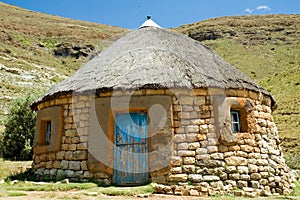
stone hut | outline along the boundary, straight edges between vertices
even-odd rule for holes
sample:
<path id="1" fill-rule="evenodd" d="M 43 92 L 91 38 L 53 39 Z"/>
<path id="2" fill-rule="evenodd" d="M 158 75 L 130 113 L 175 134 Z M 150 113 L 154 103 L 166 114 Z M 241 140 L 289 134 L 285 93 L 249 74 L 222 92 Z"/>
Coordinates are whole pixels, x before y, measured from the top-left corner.
<path id="1" fill-rule="evenodd" d="M 36 125 L 33 168 L 37 176 L 44 177 L 68 178 L 74 181 L 88 181 L 92 179 L 106 185 L 139 185 L 151 182 L 155 183 L 155 191 L 159 193 L 182 195 L 200 195 L 230 194 L 251 196 L 256 195 L 288 194 L 293 190 L 288 168 L 282 156 L 277 129 L 272 116 L 272 111 L 276 108 L 276 104 L 270 93 L 255 83 L 242 73 L 222 59 L 206 46 L 184 35 L 159 27 L 150 18 L 137 30 L 132 30 L 79 69 L 75 74 L 53 87 L 43 96 L 30 105 L 38 113 Z"/>

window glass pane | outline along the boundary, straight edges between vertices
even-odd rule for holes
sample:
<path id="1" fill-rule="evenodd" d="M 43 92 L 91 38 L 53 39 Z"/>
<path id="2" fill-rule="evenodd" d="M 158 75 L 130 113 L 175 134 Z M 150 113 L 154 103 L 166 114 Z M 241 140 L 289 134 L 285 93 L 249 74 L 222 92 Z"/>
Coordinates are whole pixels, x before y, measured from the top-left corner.
<path id="1" fill-rule="evenodd" d="M 51 133 L 51 121 L 49 121 L 48 123 L 47 121 L 46 128 L 46 144 L 49 144 L 50 143 Z"/>
<path id="2" fill-rule="evenodd" d="M 238 132 L 238 124 L 234 123 L 233 122 L 232 127 L 233 132 Z"/>
<path id="3" fill-rule="evenodd" d="M 231 110 L 231 118 L 232 132 L 240 132 L 241 127 L 240 124 L 240 119 L 239 112 L 234 110 Z"/>
<path id="4" fill-rule="evenodd" d="M 235 113 L 232 113 L 233 118 L 233 122 L 238 122 L 238 113 L 234 112 Z"/>

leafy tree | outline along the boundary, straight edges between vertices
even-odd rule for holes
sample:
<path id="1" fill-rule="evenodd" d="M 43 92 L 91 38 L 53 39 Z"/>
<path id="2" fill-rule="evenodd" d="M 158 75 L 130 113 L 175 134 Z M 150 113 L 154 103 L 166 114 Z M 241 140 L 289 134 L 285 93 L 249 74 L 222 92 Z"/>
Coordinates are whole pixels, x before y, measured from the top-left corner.
<path id="1" fill-rule="evenodd" d="M 12 101 L 10 108 L 10 113 L 5 123 L 5 130 L 3 134 L 2 142 L 1 147 L 2 145 L 3 156 L 4 158 L 14 160 L 28 160 L 32 159 L 33 152 L 32 149 L 35 127 L 36 116 L 36 112 L 32 111 L 29 106 L 31 102 L 37 98 L 38 94 L 28 94 L 24 97 L 19 97 Z"/>

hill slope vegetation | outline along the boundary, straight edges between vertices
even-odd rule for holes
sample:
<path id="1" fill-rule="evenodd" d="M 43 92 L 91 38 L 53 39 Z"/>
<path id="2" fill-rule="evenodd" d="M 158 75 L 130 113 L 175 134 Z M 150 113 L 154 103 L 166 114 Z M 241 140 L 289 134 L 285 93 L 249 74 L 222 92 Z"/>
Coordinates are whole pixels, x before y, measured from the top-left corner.
<path id="1" fill-rule="evenodd" d="M 175 31 L 181 32 L 209 46 L 226 60 L 242 71 L 259 84 L 271 92 L 279 106 L 274 115 L 281 136 L 284 140 L 283 147 L 287 151 L 296 153 L 300 151 L 300 140 L 299 136 L 300 122 L 300 25 L 300 15 L 255 15 L 251 16 L 225 17 L 207 20 L 174 28 Z M 129 30 L 117 27 L 63 18 L 35 12 L 0 3 L 0 50 L 0 125 L 8 111 L 8 105 L 12 98 L 31 90 L 46 90 L 52 85 L 62 80 L 71 74 L 87 61 Z"/>
<path id="2" fill-rule="evenodd" d="M 8 104 L 14 97 L 31 90 L 46 90 L 52 85 L 64 79 L 71 74 L 90 58 L 106 47 L 121 34 L 127 31 L 121 28 L 75 20 L 68 19 L 44 14 L 23 9 L 9 5 L 0 2 L 0 104 L 0 124 L 8 110 Z"/>

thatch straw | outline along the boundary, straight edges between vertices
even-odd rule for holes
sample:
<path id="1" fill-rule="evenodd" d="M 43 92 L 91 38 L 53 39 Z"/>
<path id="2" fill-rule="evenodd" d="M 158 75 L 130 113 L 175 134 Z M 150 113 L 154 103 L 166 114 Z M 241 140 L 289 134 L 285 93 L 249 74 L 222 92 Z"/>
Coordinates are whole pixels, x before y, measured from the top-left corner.
<path id="1" fill-rule="evenodd" d="M 263 93 L 270 96 L 268 92 L 234 67 L 222 59 L 206 46 L 186 36 L 172 31 L 154 27 L 146 27 L 130 32 L 115 42 L 96 57 L 81 67 L 75 74 L 53 87 L 42 97 L 33 103 L 33 107 L 42 101 L 54 95 L 69 92 L 82 92 L 96 90 L 101 90 L 108 91 L 117 89 L 128 90 L 143 88 L 205 88 L 209 87 L 245 89 Z"/>

